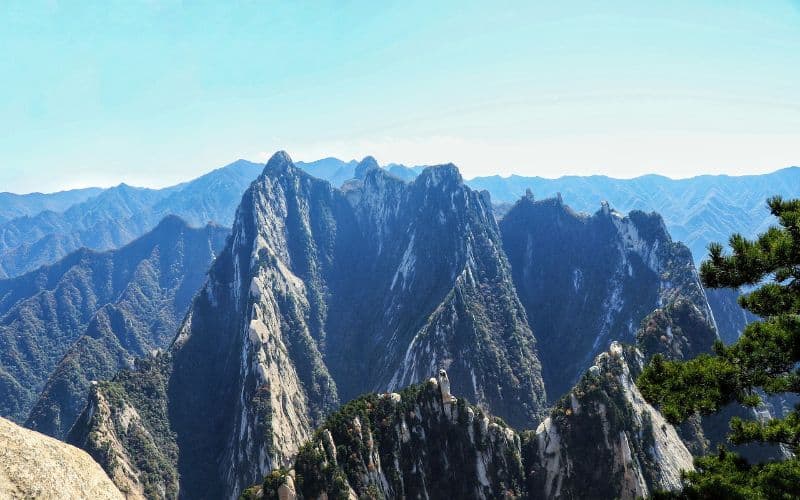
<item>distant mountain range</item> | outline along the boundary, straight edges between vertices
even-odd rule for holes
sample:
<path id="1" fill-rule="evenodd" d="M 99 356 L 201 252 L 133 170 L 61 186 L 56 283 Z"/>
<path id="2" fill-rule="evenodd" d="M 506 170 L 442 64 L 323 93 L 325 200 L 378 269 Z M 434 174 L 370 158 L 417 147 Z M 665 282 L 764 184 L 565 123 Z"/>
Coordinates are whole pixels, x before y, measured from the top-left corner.
<path id="1" fill-rule="evenodd" d="M 229 228 L 241 195 L 264 166 L 240 160 L 189 182 L 163 189 L 136 188 L 124 184 L 104 190 L 73 205 L 61 212 L 50 210 L 15 218 L 0 224 L 0 276 L 14 277 L 51 263 L 82 247 L 94 250 L 106 250 L 120 247 L 151 230 L 167 215 L 177 215 L 193 226 L 203 226 L 210 221 Z M 61 193 L 46 196 L 62 197 Z M 24 195 L 37 197 L 41 195 Z"/>
<path id="2" fill-rule="evenodd" d="M 119 247 L 150 230 L 166 215 L 175 214 L 197 227 L 211 221 L 229 227 L 241 195 L 263 168 L 262 164 L 238 160 L 184 184 L 161 189 L 135 188 L 124 184 L 108 189 L 91 188 L 48 194 L 35 193 L 23 195 L 0 193 L 0 277 L 12 277 L 51 263 L 81 247 L 102 250 Z M 537 198 L 550 198 L 559 195 L 576 211 L 594 213 L 604 200 L 621 212 L 637 210 L 658 212 L 663 218 L 672 237 L 688 245 L 696 262 L 705 258 L 708 242 L 724 241 L 735 231 L 750 237 L 765 229 L 771 221 L 765 202 L 766 198 L 773 195 L 794 196 L 800 191 L 800 167 L 791 167 L 768 174 L 745 176 L 708 175 L 678 180 L 652 175 L 629 179 L 617 179 L 601 176 L 568 176 L 555 179 L 518 176 L 502 177 L 498 176 L 478 177 L 465 181 L 472 189 L 489 191 L 498 216 L 502 216 L 512 203 L 530 191 Z M 332 157 L 310 162 L 297 162 L 298 167 L 338 187 L 356 176 L 357 160 L 343 161 Z M 416 177 L 425 167 L 388 164 L 382 168 L 394 176 L 407 181 Z"/>
<path id="3" fill-rule="evenodd" d="M 5 192 L 0 192 L 0 224 L 15 218 L 34 215 L 44 211 L 61 212 L 73 205 L 79 203 L 99 194 L 104 189 L 98 188 L 86 188 L 46 194 L 40 193 L 32 193 L 23 195 Z"/>

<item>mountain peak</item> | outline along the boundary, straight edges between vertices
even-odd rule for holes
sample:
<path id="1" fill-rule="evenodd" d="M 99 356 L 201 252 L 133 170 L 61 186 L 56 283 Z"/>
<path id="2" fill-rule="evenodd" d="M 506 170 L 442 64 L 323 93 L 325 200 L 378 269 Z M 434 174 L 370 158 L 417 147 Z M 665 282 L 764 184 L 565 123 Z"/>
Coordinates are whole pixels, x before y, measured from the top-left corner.
<path id="1" fill-rule="evenodd" d="M 451 163 L 446 164 L 426 167 L 419 175 L 418 180 L 419 180 L 427 185 L 436 185 L 446 183 L 454 183 L 459 185 L 463 184 L 463 179 L 457 167 Z"/>
<path id="2" fill-rule="evenodd" d="M 132 193 L 141 189 L 130 185 L 124 182 L 122 182 L 106 191 L 109 193 L 118 193 L 127 194 Z"/>
<path id="3" fill-rule="evenodd" d="M 363 180 L 366 176 L 367 172 L 380 168 L 377 162 L 374 157 L 370 156 L 366 156 L 359 162 L 355 168 L 355 178 Z"/>
<path id="4" fill-rule="evenodd" d="M 290 167 L 294 166 L 292 160 L 286 151 L 281 150 L 272 155 L 272 156 L 268 161 L 265 166 L 265 170 L 286 170 Z"/>

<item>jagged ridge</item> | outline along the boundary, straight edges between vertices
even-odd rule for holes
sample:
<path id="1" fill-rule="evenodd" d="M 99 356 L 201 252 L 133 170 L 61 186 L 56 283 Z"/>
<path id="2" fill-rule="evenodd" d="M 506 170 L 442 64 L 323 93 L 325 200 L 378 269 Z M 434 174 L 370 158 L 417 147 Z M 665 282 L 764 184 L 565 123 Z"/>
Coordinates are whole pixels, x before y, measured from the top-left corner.
<path id="1" fill-rule="evenodd" d="M 363 178 L 341 191 L 297 169 L 285 153 L 277 153 L 243 197 L 229 243 L 212 266 L 206 286 L 197 297 L 170 350 L 171 368 L 167 384 L 167 403 L 170 427 L 176 432 L 181 494 L 193 498 L 233 496 L 271 469 L 288 464 L 315 427 L 340 401 L 376 388 L 385 390 L 443 366 L 459 376 L 457 388 L 515 423 L 534 426 L 544 409 L 544 393 L 533 336 L 512 285 L 499 234 L 486 197 L 467 188 L 453 165 L 429 168 L 409 185 L 366 163 Z M 353 363 L 353 346 L 359 346 L 358 362 Z"/>
<path id="2" fill-rule="evenodd" d="M 634 344 L 642 320 L 658 308 L 668 317 L 689 316 L 678 311 L 691 311 L 694 329 L 682 336 L 680 328 L 675 328 L 675 342 L 683 342 L 679 356 L 692 356 L 710 349 L 716 337 L 714 320 L 689 251 L 684 245 L 672 241 L 659 215 L 635 211 L 624 217 L 605 203 L 594 215 L 580 214 L 573 211 L 559 198 L 534 201 L 532 196 L 525 196 L 518 201 L 500 222 L 504 247 L 511 265 L 514 284 L 537 338 L 542 355 L 544 380 L 550 396 L 558 399 L 591 364 L 593 359 L 614 340 Z"/>

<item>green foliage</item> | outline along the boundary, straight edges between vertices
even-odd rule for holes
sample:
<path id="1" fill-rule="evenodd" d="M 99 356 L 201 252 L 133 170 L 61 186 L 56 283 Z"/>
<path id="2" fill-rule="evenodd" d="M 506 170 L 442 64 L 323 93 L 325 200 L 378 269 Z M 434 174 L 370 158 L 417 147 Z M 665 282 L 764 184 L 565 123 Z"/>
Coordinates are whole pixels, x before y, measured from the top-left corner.
<path id="1" fill-rule="evenodd" d="M 683 478 L 685 486 L 681 492 L 659 492 L 653 495 L 657 499 L 710 499 L 719 498 L 739 500 L 752 500 L 795 499 L 800 497 L 800 461 L 795 459 L 752 466 L 736 454 L 721 449 L 718 454 L 696 459 L 696 471 L 684 473 Z"/>
<path id="2" fill-rule="evenodd" d="M 257 500 L 261 498 L 272 498 L 270 497 L 261 497 L 261 491 L 262 491 L 260 486 L 256 485 L 257 486 L 252 486 L 244 490 L 240 496 L 239 495 L 239 500 Z"/>
<path id="3" fill-rule="evenodd" d="M 704 285 L 715 288 L 762 284 L 758 288 L 740 298 L 740 306 L 764 319 L 748 325 L 739 340 L 727 348 L 719 342 L 715 347 L 715 355 L 703 355 L 686 362 L 670 361 L 656 355 L 637 381 L 644 396 L 658 405 L 670 421 L 679 422 L 698 412 L 708 414 L 733 401 L 752 406 L 759 404 L 758 389 L 770 394 L 800 393 L 800 221 L 800 200 L 785 201 L 778 196 L 767 201 L 771 211 L 779 221 L 781 227 L 773 227 L 752 241 L 736 234 L 730 238 L 731 255 L 725 254 L 720 244 L 709 245 L 709 259 L 701 265 L 701 273 Z M 697 472 L 686 474 L 684 498 L 696 498 L 721 495 L 730 498 L 796 498 L 800 490 L 800 461 L 796 458 L 781 462 L 751 465 L 735 455 L 723 451 L 718 455 L 697 460 Z M 735 444 L 755 442 L 784 444 L 796 454 L 800 451 L 800 407 L 785 417 L 764 422 L 732 419 L 729 439 Z"/>
<path id="4" fill-rule="evenodd" d="M 281 467 L 270 472 L 265 478 L 261 489 L 262 493 L 262 497 L 267 499 L 278 498 L 278 488 L 285 483 L 289 474 L 289 471 Z M 248 500 L 258 498 L 257 493 L 258 487 L 256 486 L 245 490 L 240 497 L 240 500 Z"/>

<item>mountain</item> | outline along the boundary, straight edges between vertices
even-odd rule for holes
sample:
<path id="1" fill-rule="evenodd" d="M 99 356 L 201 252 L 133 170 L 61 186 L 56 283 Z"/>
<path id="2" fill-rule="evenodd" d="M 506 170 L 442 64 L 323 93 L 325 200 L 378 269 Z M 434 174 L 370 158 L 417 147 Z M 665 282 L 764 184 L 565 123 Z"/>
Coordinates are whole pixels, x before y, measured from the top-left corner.
<path id="1" fill-rule="evenodd" d="M 134 188 L 124 184 L 104 191 L 97 196 L 71 207 L 62 213 L 46 211 L 33 216 L 14 219 L 0 226 L 0 269 L 8 276 L 17 276 L 46 264 L 54 262 L 68 253 L 83 247 L 101 250 L 113 248 L 127 242 L 144 233 L 148 224 L 139 214 L 148 214 L 147 208 L 167 194 L 157 190 Z"/>
<path id="2" fill-rule="evenodd" d="M 263 164 L 255 163 L 240 159 L 226 166 L 217 169 L 188 182 L 168 189 L 168 196 L 157 202 L 152 209 L 159 220 L 170 214 L 177 215 L 193 226 L 202 226 L 212 221 L 226 227 L 231 227 L 235 216 L 236 209 L 243 193 L 263 169 Z"/>
<path id="3" fill-rule="evenodd" d="M 571 393 L 563 398 L 535 431 L 518 431 L 450 392 L 451 378 L 443 371 L 426 383 L 411 386 L 399 392 L 365 395 L 349 403 L 333 414 L 301 449 L 291 468 L 274 470 L 262 484 L 246 489 L 242 496 L 246 500 L 262 498 L 319 498 L 322 494 L 339 498 L 588 498 L 639 498 L 655 491 L 680 487 L 680 471 L 693 469 L 692 457 L 676 432 L 655 409 L 645 402 L 632 381 L 635 375 L 630 366 L 641 367 L 641 353 L 614 342 L 609 352 L 603 353 Z"/>
<path id="4" fill-rule="evenodd" d="M 690 357 L 709 350 L 716 337 L 713 317 L 689 251 L 683 244 L 673 242 L 659 214 L 633 211 L 625 217 L 605 204 L 592 215 L 575 212 L 559 198 L 535 201 L 532 196 L 523 196 L 499 222 L 505 251 L 511 265 L 514 284 L 539 344 L 545 385 L 551 397 L 558 398 L 568 390 L 588 368 L 596 356 L 607 349 L 612 340 L 633 344 L 642 320 L 658 308 L 669 311 L 683 307 L 696 316 L 700 326 L 692 329 L 691 341 L 682 347 L 678 357 Z"/>
<path id="5" fill-rule="evenodd" d="M 73 205 L 84 201 L 91 197 L 98 195 L 103 190 L 100 188 L 84 188 L 45 194 L 41 193 L 17 194 L 5 192 L 0 192 L 0 224 L 15 218 L 34 215 L 44 211 L 61 212 Z"/>
<path id="6" fill-rule="evenodd" d="M 120 249 L 101 253 L 83 249 L 73 253 L 56 263 L 16 278 L 0 281 L 0 414 L 20 422 L 26 418 L 41 390 L 46 390 L 29 425 L 55 436 L 62 436 L 84 405 L 89 380 L 111 376 L 120 367 L 129 364 L 131 356 L 140 356 L 169 343 L 193 296 L 203 282 L 206 269 L 223 244 L 228 231 L 212 224 L 201 229 L 190 228 L 179 218 L 171 216 L 164 219 L 154 230 Z"/>
<path id="7" fill-rule="evenodd" d="M 18 426 L 0 417 L 0 498 L 55 498 L 119 500 L 125 498 L 95 461 L 84 451 L 54 439 Z M 138 498 L 134 496 L 127 496 L 132 500 Z"/>
<path id="8" fill-rule="evenodd" d="M 701 449 L 706 439 L 705 419 L 692 429 L 673 430 L 640 396 L 633 381 L 644 360 L 656 353 L 681 359 L 709 351 L 717 336 L 714 318 L 687 247 L 673 241 L 658 214 L 634 211 L 624 216 L 604 203 L 594 215 L 578 214 L 558 199 L 536 201 L 529 195 L 517 201 L 497 224 L 488 193 L 468 188 L 453 165 L 429 167 L 408 183 L 389 173 L 368 156 L 353 168 L 354 176 L 338 189 L 295 166 L 285 153 L 277 153 L 242 197 L 231 233 L 168 351 L 138 360 L 135 370 L 122 370 L 112 380 L 92 385 L 89 402 L 67 438 L 97 459 L 120 488 L 160 498 L 232 498 L 273 470 L 281 478 L 292 477 L 281 469 L 294 467 L 297 491 L 375 493 L 437 496 L 457 476 L 459 494 L 492 496 L 507 490 L 536 497 L 634 497 L 678 485 L 680 470 L 691 466 L 690 449 Z M 460 395 L 456 407 L 431 399 L 431 387 L 400 390 L 427 378 L 445 369 L 452 393 Z M 403 446 L 404 419 L 413 443 Z M 492 431 L 462 425 L 471 418 Z M 547 409 L 547 392 L 555 403 Z"/>
<path id="9" fill-rule="evenodd" d="M 707 257 L 707 245 L 712 242 L 725 242 L 730 234 L 738 232 L 751 237 L 765 230 L 773 220 L 764 201 L 775 194 L 794 196 L 800 183 L 800 167 L 791 167 L 768 174 L 743 176 L 708 175 L 676 180 L 656 175 L 648 175 L 631 179 L 615 179 L 603 176 L 567 176 L 556 179 L 512 175 L 508 177 L 493 176 L 477 177 L 465 182 L 475 190 L 487 190 L 492 196 L 496 216 L 501 219 L 518 199 L 529 191 L 541 199 L 562 197 L 568 199 L 571 207 L 578 212 L 594 213 L 596 207 L 605 201 L 624 213 L 633 211 L 656 212 L 662 216 L 669 232 L 675 240 L 685 243 L 691 251 L 696 264 Z M 726 343 L 735 340 L 752 317 L 744 315 L 736 303 L 738 292 L 710 290 L 709 303 L 717 320 L 720 335 Z M 331 157 L 320 161 L 329 168 L 308 168 L 309 172 L 327 180 L 337 186 L 356 176 L 354 170 L 355 162 L 344 162 Z M 389 173 L 405 181 L 412 181 L 424 168 L 391 163 L 383 167 Z"/>
<path id="10" fill-rule="evenodd" d="M 517 176 L 503 177 L 497 176 L 477 177 L 466 182 L 475 189 L 487 189 L 495 202 L 514 202 L 529 189 L 539 198 L 554 197 L 560 193 L 576 211 L 592 212 L 603 200 L 623 212 L 638 210 L 649 212 L 654 211 L 660 214 L 673 238 L 686 244 L 697 262 L 707 257 L 707 245 L 711 242 L 726 242 L 731 234 L 740 233 L 750 238 L 765 230 L 773 221 L 766 205 L 766 198 L 776 195 L 792 196 L 797 194 L 800 183 L 800 167 L 790 167 L 769 174 L 740 176 L 706 175 L 683 179 L 671 179 L 656 175 L 648 175 L 631 179 L 615 179 L 603 176 L 567 176 L 556 179 Z"/>
<path id="11" fill-rule="evenodd" d="M 641 351 L 635 358 L 648 358 L 657 353 L 673 359 L 687 359 L 709 351 L 717 338 L 717 325 L 722 319 L 727 341 L 742 329 L 747 320 L 736 303 L 737 292 L 714 289 L 710 299 L 700 282 L 689 251 L 684 245 L 672 240 L 660 216 L 636 211 L 623 216 L 604 203 L 593 216 L 575 212 L 559 198 L 536 201 L 527 194 L 511 207 L 499 223 L 517 291 L 539 343 L 545 387 L 558 406 L 564 404 L 563 394 L 581 394 L 580 384 L 593 361 L 612 341 L 638 345 Z M 680 436 L 692 451 L 701 454 L 713 452 L 718 444 L 726 444 L 727 420 L 711 416 L 696 420 L 680 429 Z M 775 455 L 776 449 L 738 449 L 752 459 Z M 751 409 L 731 406 L 729 413 L 749 420 L 756 416 Z M 724 314 L 712 314 L 711 300 L 724 309 Z M 762 407 L 759 416 L 768 415 Z M 577 380 L 578 388 L 569 389 Z"/>
<path id="12" fill-rule="evenodd" d="M 440 366 L 461 377 L 454 387 L 517 425 L 534 425 L 544 413 L 544 392 L 534 338 L 513 287 L 500 236 L 486 197 L 467 188 L 453 165 L 427 168 L 413 183 L 405 183 L 380 169 L 365 168 L 365 178 L 340 191 L 296 168 L 285 153 L 277 153 L 243 197 L 229 243 L 211 267 L 206 285 L 196 298 L 165 359 L 162 405 L 170 431 L 150 432 L 153 437 L 174 434 L 179 457 L 170 470 L 180 477 L 180 494 L 193 498 L 231 497 L 272 469 L 287 464 L 323 418 L 342 402 L 370 390 L 388 390 L 425 377 Z M 108 470 L 137 460 L 130 448 L 116 445 L 126 439 L 107 439 L 102 436 L 126 434 L 114 424 L 132 409 L 142 417 L 142 428 L 153 429 L 164 422 L 161 416 L 151 423 L 138 401 L 147 401 L 151 411 L 155 397 L 144 398 L 136 388 L 144 384 L 129 383 L 124 392 L 101 385 L 69 438 L 89 450 L 115 449 L 116 460 L 93 453 Z M 157 460 L 139 465 L 130 476 L 149 477 Z M 101 401 L 114 401 L 108 412 L 100 411 Z M 119 374 L 112 384 L 136 374 Z M 103 434 L 86 429 L 116 429 Z"/>
<path id="13" fill-rule="evenodd" d="M 14 277 L 54 262 L 71 252 L 83 247 L 95 250 L 106 250 L 120 247 L 152 229 L 167 215 L 178 215 L 192 225 L 201 226 L 211 221 L 229 227 L 241 195 L 261 169 L 262 165 L 240 160 L 225 167 L 218 169 L 187 183 L 159 190 L 136 188 L 123 184 L 103 191 L 98 195 L 71 206 L 63 212 L 46 211 L 33 215 L 16 218 L 0 224 L 0 276 Z"/>

